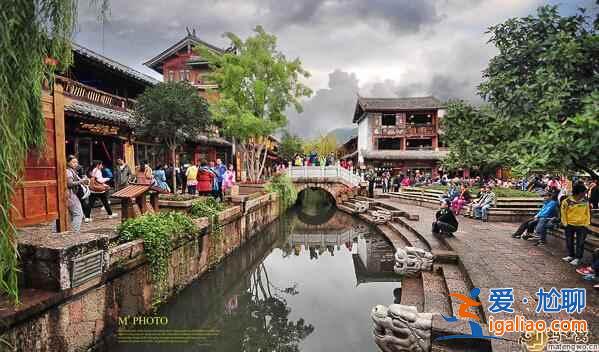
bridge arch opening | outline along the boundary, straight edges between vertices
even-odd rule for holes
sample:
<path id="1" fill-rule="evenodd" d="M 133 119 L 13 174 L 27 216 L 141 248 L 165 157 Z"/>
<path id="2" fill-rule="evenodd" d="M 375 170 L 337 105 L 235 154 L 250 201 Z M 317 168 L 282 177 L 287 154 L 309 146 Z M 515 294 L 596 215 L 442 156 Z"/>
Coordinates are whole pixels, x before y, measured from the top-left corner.
<path id="1" fill-rule="evenodd" d="M 337 208 L 335 198 L 325 189 L 318 187 L 307 187 L 299 192 L 296 204 L 298 211 L 298 216 L 303 223 L 317 225 L 325 223 L 334 215 Z"/>

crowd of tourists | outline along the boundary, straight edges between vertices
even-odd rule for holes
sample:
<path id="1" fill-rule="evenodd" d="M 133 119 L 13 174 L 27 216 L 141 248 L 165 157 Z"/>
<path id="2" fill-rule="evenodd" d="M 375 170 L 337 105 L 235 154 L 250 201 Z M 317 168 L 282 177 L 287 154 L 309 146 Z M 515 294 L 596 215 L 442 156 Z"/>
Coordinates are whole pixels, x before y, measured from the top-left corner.
<path id="1" fill-rule="evenodd" d="M 336 158 L 334 153 L 329 153 L 325 155 L 319 155 L 316 151 L 312 151 L 312 152 L 305 154 L 296 153 L 293 157 L 292 162 L 293 166 L 334 166 L 336 162 Z"/>
<path id="2" fill-rule="evenodd" d="M 583 265 L 584 244 L 589 232 L 588 228 L 591 224 L 591 209 L 598 209 L 599 188 L 597 180 L 576 178 L 572 180 L 555 176 L 535 176 L 530 179 L 524 179 L 512 184 L 509 188 L 515 188 L 536 192 L 543 197 L 543 204 L 533 217 L 523 222 L 511 237 L 518 239 L 535 241 L 535 245 L 541 247 L 546 245 L 548 230 L 560 227 L 564 229 L 565 245 L 568 255 L 561 259 L 577 267 L 576 271 L 583 276 L 585 280 L 594 281 L 594 288 L 599 288 L 599 248 L 594 250 L 590 265 Z M 469 188 L 472 184 L 476 185 L 477 179 L 473 183 L 455 178 L 448 183 L 448 190 L 441 202 L 441 206 L 436 215 L 436 219 L 433 224 L 433 233 L 444 233 L 451 236 L 457 229 L 458 223 L 455 217 L 466 205 L 473 201 L 472 206 L 472 217 L 486 221 L 489 209 L 494 206 L 497 198 L 493 190 L 493 183 L 488 183 L 483 185 L 479 194 L 474 197 L 470 194 Z M 494 183 L 497 187 L 501 183 Z"/>
<path id="3" fill-rule="evenodd" d="M 198 165 L 187 163 L 179 167 L 159 164 L 154 169 L 146 162 L 141 162 L 139 166 L 132 170 L 122 159 L 117 159 L 114 169 L 105 166 L 102 161 L 96 160 L 87 168 L 82 167 L 75 156 L 69 155 L 67 159 L 67 170 L 68 208 L 70 215 L 72 232 L 79 232 L 82 222 L 92 222 L 91 212 L 98 200 L 100 200 L 109 220 L 114 217 L 109 198 L 112 191 L 117 191 L 132 183 L 139 184 L 147 184 L 164 193 L 187 193 L 191 195 L 211 196 L 221 201 L 225 200 L 223 195 L 235 184 L 236 174 L 232 163 L 227 168 L 219 158 L 212 162 L 201 161 Z M 173 174 L 176 180 L 177 190 L 173 182 Z"/>

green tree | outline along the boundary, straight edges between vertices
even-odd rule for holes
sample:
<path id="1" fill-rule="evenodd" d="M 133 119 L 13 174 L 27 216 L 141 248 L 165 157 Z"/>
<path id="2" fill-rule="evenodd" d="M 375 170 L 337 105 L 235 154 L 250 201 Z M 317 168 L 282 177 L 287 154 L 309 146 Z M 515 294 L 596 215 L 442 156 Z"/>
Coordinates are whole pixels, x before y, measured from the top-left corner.
<path id="1" fill-rule="evenodd" d="M 583 8 L 577 15 L 562 17 L 555 6 L 539 7 L 536 15 L 510 19 L 489 29 L 491 43 L 498 49 L 498 54 L 490 60 L 488 67 L 483 72 L 483 80 L 478 89 L 479 93 L 489 104 L 492 110 L 487 121 L 481 121 L 480 133 L 451 119 L 446 123 L 446 133 L 453 136 L 448 139 L 451 154 L 448 162 L 470 159 L 474 147 L 484 150 L 493 145 L 500 150 L 488 155 L 491 162 L 512 167 L 518 174 L 525 174 L 537 168 L 572 170 L 584 170 L 594 175 L 594 170 L 599 167 L 595 154 L 599 147 L 599 140 L 586 132 L 596 127 L 592 97 L 596 97 L 599 86 L 599 42 L 597 21 L 593 26 Z M 460 106 L 450 106 L 448 115 L 458 115 L 463 112 Z M 469 128 L 462 131 L 453 131 L 452 128 Z M 468 145 L 473 140 L 468 136 L 474 136 L 475 145 Z M 561 142 L 570 144 L 560 147 Z"/>
<path id="2" fill-rule="evenodd" d="M 0 183 L 0 294 L 7 294 L 13 301 L 18 302 L 18 291 L 17 274 L 18 258 L 15 229 L 10 219 L 10 208 L 15 186 L 22 175 L 23 167 L 27 152 L 31 147 L 42 151 L 45 144 L 45 125 L 41 107 L 42 90 L 44 82 L 53 83 L 55 71 L 66 69 L 73 62 L 70 41 L 76 18 L 77 0 L 13 0 L 2 2 L 2 9 L 0 13 Z M 107 0 L 97 0 L 93 3 L 99 4 L 103 15 L 107 12 Z"/>
<path id="3" fill-rule="evenodd" d="M 231 42 L 232 49 L 223 54 L 215 52 L 203 46 L 197 48 L 201 56 L 208 60 L 213 71 L 208 77 L 217 84 L 220 98 L 212 107 L 213 115 L 219 122 L 225 134 L 234 138 L 238 144 L 239 148 L 246 156 L 244 160 L 249 179 L 255 181 L 260 179 L 264 168 L 267 152 L 265 147 L 266 137 L 277 129 L 286 125 L 287 121 L 284 111 L 290 106 L 301 112 L 302 108 L 299 99 L 311 95 L 311 90 L 299 81 L 310 76 L 303 68 L 299 59 L 290 61 L 276 48 L 276 37 L 265 32 L 260 25 L 254 29 L 255 34 L 244 41 L 234 34 L 226 33 Z"/>
<path id="4" fill-rule="evenodd" d="M 320 135 L 320 136 L 312 140 L 305 143 L 303 149 L 306 154 L 313 152 L 318 153 L 319 157 L 325 156 L 331 153 L 335 153 L 337 148 L 337 141 L 335 135 Z"/>
<path id="5" fill-rule="evenodd" d="M 596 27 L 591 25 L 583 10 L 574 16 L 561 17 L 556 6 L 545 6 L 539 8 L 536 16 L 512 19 L 490 28 L 491 42 L 498 48 L 499 54 L 492 58 L 487 69 L 483 73 L 483 81 L 479 88 L 479 94 L 493 105 L 498 119 L 512 132 L 510 151 L 519 158 L 514 166 L 523 173 L 535 167 L 547 168 L 555 166 L 568 170 L 585 170 L 590 172 L 599 165 L 588 163 L 594 159 L 592 153 L 599 148 L 599 140 L 588 140 L 588 147 L 578 148 L 579 142 L 568 148 L 569 153 L 562 153 L 563 148 L 553 148 L 551 153 L 547 153 L 546 146 L 557 142 L 546 138 L 558 137 L 554 131 L 570 126 L 560 133 L 560 143 L 569 140 L 578 135 L 571 126 L 584 130 L 592 127 L 592 119 L 576 118 L 585 110 L 591 94 L 599 88 L 599 39 Z"/>
<path id="6" fill-rule="evenodd" d="M 499 166 L 513 163 L 513 158 L 508 151 L 509 136 L 512 132 L 503 125 L 492 108 L 487 105 L 477 108 L 463 101 L 449 101 L 447 108 L 447 114 L 442 120 L 443 138 L 449 142 L 450 153 L 444 160 L 445 167 L 454 170 L 460 168 L 468 167 L 477 169 L 484 173 L 489 173 Z"/>
<path id="7" fill-rule="evenodd" d="M 285 131 L 279 147 L 279 155 L 284 159 L 288 161 L 293 161 L 293 157 L 298 153 L 303 153 L 303 147 L 302 140 L 300 137 L 291 134 L 287 131 Z"/>
<path id="8" fill-rule="evenodd" d="M 194 138 L 200 134 L 206 132 L 211 120 L 208 104 L 204 98 L 200 96 L 195 88 L 186 82 L 166 82 L 157 85 L 145 91 L 138 99 L 135 110 L 136 131 L 140 134 L 160 139 L 168 147 L 173 165 L 176 161 L 176 151 L 184 142 Z M 173 172 L 173 185 L 176 190 L 176 176 Z"/>

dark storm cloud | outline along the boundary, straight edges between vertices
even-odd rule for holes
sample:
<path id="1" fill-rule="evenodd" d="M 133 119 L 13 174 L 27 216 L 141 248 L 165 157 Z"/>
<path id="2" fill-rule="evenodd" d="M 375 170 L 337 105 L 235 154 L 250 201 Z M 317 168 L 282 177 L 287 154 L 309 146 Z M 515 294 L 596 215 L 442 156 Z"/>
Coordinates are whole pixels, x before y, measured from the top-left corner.
<path id="1" fill-rule="evenodd" d="M 351 128 L 356 126 L 351 123 L 358 94 L 368 97 L 381 97 L 388 98 L 395 97 L 434 96 L 444 101 L 451 99 L 465 99 L 475 103 L 481 102 L 474 94 L 472 83 L 462 79 L 442 74 L 436 74 L 429 80 L 425 82 L 411 83 L 402 85 L 392 80 L 387 80 L 380 82 L 371 82 L 360 86 L 355 74 L 337 70 L 329 74 L 329 88 L 317 90 L 311 99 L 306 100 L 303 105 L 305 111 L 300 114 L 288 110 L 288 130 L 302 137 L 311 138 L 320 135 L 337 128 Z"/>
<path id="2" fill-rule="evenodd" d="M 441 20 L 442 16 L 438 15 L 434 0 L 371 0 L 367 1 L 361 0 L 331 0 L 327 1 L 315 0 L 267 0 L 263 2 L 267 7 L 260 13 L 269 16 L 266 20 L 277 28 L 293 25 L 319 24 L 344 22 L 348 24 L 366 23 L 370 25 L 387 25 L 394 30 L 402 31 L 402 34 L 419 31 L 423 26 L 432 24 Z"/>
<path id="3" fill-rule="evenodd" d="M 288 128 L 291 132 L 300 136 L 309 138 L 324 134 L 335 128 L 348 127 L 352 127 L 352 118 L 359 89 L 358 80 L 355 74 L 341 71 L 342 70 L 336 70 L 329 74 L 329 83 L 327 88 L 316 91 L 312 98 L 304 102 L 303 106 L 304 110 L 300 115 L 294 111 L 288 111 L 288 117 L 289 121 Z"/>
<path id="4" fill-rule="evenodd" d="M 110 16 L 104 28 L 104 50 L 102 50 L 102 31 L 97 19 L 97 10 L 90 8 L 88 0 L 81 0 L 79 8 L 79 21 L 78 32 L 75 38 L 77 42 L 145 73 L 161 77 L 141 64 L 180 40 L 186 33 L 185 27 L 195 27 L 201 39 L 224 48 L 229 44 L 222 34 L 230 31 L 245 38 L 258 23 L 278 37 L 278 47 L 290 58 L 300 57 L 305 69 L 312 73 L 312 78 L 306 82 L 316 93 L 304 102 L 304 114 L 289 113 L 289 130 L 303 136 L 312 137 L 338 127 L 352 127 L 351 120 L 357 94 L 382 97 L 435 95 L 441 99 L 460 98 L 475 102 L 479 99 L 474 92 L 481 78 L 481 71 L 495 53 L 494 49 L 486 44 L 488 38 L 483 34 L 488 26 L 501 22 L 508 18 L 529 15 L 544 0 L 174 0 L 110 1 Z"/>

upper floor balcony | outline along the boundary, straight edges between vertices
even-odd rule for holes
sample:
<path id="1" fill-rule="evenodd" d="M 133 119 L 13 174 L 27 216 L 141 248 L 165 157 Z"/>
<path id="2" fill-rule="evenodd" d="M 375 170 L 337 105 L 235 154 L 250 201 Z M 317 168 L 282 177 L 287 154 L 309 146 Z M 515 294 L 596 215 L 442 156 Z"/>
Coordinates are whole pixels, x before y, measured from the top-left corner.
<path id="1" fill-rule="evenodd" d="M 409 124 L 405 124 L 405 136 L 433 136 L 437 134 L 436 126 L 430 123 L 422 124 L 413 124 L 407 123 Z"/>
<path id="2" fill-rule="evenodd" d="M 56 80 L 64 85 L 64 95 L 75 100 L 79 100 L 121 111 L 128 111 L 133 110 L 136 101 L 133 99 L 126 98 L 111 94 L 73 80 L 57 75 Z"/>

